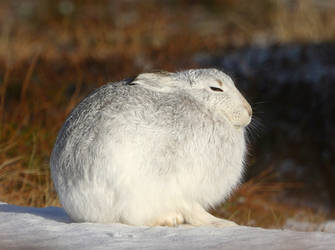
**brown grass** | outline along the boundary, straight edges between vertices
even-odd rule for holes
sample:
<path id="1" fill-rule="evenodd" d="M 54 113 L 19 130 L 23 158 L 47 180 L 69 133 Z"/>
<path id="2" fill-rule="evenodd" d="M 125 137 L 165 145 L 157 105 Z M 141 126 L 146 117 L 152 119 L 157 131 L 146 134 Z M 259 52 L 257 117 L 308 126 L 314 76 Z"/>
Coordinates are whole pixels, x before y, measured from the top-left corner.
<path id="1" fill-rule="evenodd" d="M 289 7 L 281 1 L 255 1 L 252 5 L 244 1 L 196 1 L 198 5 L 193 5 L 188 1 L 165 3 L 140 1 L 126 4 L 115 0 L 110 7 L 106 7 L 108 1 L 79 1 L 73 1 L 76 10 L 70 14 L 61 14 L 57 9 L 57 4 L 47 1 L 32 12 L 16 7 L 8 1 L 1 1 L 0 9 L 0 93 L 0 200 L 14 204 L 40 207 L 59 204 L 50 179 L 48 163 L 50 153 L 58 131 L 67 115 L 80 99 L 93 89 L 107 81 L 119 79 L 136 74 L 141 71 L 157 68 L 172 70 L 195 67 L 192 56 L 201 52 L 214 53 L 228 47 L 238 47 L 253 44 L 274 43 L 330 41 L 335 39 L 335 30 L 334 9 L 315 8 L 310 1 L 299 0 L 294 8 Z M 285 189 L 292 188 L 292 184 L 269 182 L 267 174 L 247 181 L 226 204 L 216 211 L 218 215 L 231 218 L 242 224 L 270 227 L 280 227 L 286 219 L 302 212 L 309 221 L 320 221 L 326 217 L 307 210 L 280 204 L 275 199 L 278 193 Z"/>
<path id="2" fill-rule="evenodd" d="M 275 173 L 271 168 L 263 171 L 260 175 L 255 177 L 241 185 L 229 200 L 224 204 L 213 212 L 219 217 L 228 218 L 242 225 L 253 226 L 257 226 L 267 228 L 282 228 L 288 218 L 298 221 L 310 222 L 317 225 L 325 221 L 328 216 L 325 212 L 319 211 L 314 211 L 309 208 L 299 207 L 290 205 L 284 202 L 280 202 L 280 198 L 278 199 L 283 190 L 294 190 L 302 187 L 302 183 L 286 183 L 276 181 Z"/>

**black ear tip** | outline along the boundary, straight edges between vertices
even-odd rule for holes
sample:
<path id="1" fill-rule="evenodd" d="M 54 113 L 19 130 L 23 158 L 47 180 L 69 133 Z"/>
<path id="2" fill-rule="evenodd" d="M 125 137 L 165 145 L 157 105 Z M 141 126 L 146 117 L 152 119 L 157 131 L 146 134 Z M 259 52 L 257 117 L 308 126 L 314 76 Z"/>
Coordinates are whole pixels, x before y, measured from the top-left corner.
<path id="1" fill-rule="evenodd" d="M 137 77 L 132 77 L 125 80 L 125 82 L 126 85 L 136 85 L 136 83 L 134 83 L 134 81 L 136 78 Z"/>

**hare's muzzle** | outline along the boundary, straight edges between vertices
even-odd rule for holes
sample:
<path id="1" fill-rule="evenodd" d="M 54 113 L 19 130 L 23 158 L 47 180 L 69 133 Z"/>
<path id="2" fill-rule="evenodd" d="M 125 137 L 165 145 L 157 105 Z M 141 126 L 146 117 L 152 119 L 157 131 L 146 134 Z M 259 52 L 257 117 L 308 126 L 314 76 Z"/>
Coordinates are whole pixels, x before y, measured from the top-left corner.
<path id="1" fill-rule="evenodd" d="M 240 115 L 238 115 L 234 125 L 238 127 L 244 127 L 248 125 L 251 121 L 252 115 L 252 110 L 251 106 L 244 97 L 240 94 L 241 101 L 242 103 L 240 112 L 236 112 Z"/>
<path id="2" fill-rule="evenodd" d="M 247 111 L 251 119 L 252 115 L 252 110 L 251 105 L 247 102 L 245 98 L 243 98 L 243 105 Z"/>

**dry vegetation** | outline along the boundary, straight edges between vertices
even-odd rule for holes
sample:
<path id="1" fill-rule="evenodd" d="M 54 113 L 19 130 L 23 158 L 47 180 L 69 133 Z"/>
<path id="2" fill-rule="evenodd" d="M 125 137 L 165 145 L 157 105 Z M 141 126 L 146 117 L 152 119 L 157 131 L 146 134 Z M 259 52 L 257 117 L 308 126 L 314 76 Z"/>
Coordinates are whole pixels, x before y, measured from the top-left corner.
<path id="1" fill-rule="evenodd" d="M 19 205 L 40 206 L 59 205 L 50 180 L 48 165 L 49 156 L 58 131 L 66 116 L 78 101 L 90 91 L 107 81 L 116 80 L 147 70 L 157 68 L 168 70 L 196 67 L 191 57 L 197 53 L 221 51 L 226 48 L 237 48 L 246 45 L 276 43 L 332 41 L 335 37 L 335 8 L 316 7 L 311 1 L 304 0 L 298 1 L 256 1 L 251 2 L 242 0 L 206 1 L 106 1 L 28 1 L 9 1 L 0 2 L 0 175 L 0 200 Z M 302 216 L 305 220 L 316 221 L 324 220 L 325 216 L 306 210 L 277 203 L 274 198 L 279 191 L 289 188 L 299 188 L 296 185 L 272 182 L 268 172 L 243 184 L 236 194 L 221 208 L 215 212 L 243 224 L 270 227 L 280 227 L 288 217 Z"/>

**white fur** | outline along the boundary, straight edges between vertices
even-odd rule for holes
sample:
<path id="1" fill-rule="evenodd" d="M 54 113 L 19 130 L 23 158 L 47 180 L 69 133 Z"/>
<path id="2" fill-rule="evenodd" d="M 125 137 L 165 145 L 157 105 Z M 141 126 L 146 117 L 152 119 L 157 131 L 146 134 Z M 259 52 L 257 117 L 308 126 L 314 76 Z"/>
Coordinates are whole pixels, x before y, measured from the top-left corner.
<path id="1" fill-rule="evenodd" d="M 74 221 L 110 223 L 119 222 L 134 225 L 163 225 L 174 226 L 180 224 L 230 226 L 235 223 L 225 220 L 219 219 L 209 214 L 206 210 L 222 202 L 239 182 L 243 168 L 244 155 L 246 150 L 244 134 L 244 128 L 251 120 L 251 107 L 238 91 L 230 77 L 217 69 L 199 69 L 174 73 L 164 72 L 139 74 L 135 79 L 106 85 L 93 92 L 78 105 L 68 117 L 59 134 L 51 156 L 51 174 L 62 205 Z M 223 92 L 213 91 L 210 87 L 222 88 Z"/>

